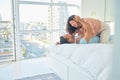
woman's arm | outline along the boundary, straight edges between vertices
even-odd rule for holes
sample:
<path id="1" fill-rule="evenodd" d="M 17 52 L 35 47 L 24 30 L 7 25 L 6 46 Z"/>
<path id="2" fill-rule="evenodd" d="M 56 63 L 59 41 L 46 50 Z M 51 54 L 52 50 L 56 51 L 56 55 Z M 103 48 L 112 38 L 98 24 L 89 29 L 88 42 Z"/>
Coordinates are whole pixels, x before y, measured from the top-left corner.
<path id="1" fill-rule="evenodd" d="M 82 37 L 80 36 L 79 35 L 76 39 L 76 43 L 79 43 Z"/>
<path id="2" fill-rule="evenodd" d="M 86 40 L 88 43 L 91 37 L 92 37 L 93 33 L 92 29 L 88 23 L 81 19 L 80 18 L 79 16 L 75 16 L 74 20 L 77 22 L 80 22 L 78 23 L 82 24 L 82 26 L 85 30 L 84 36 L 83 36 Z"/>

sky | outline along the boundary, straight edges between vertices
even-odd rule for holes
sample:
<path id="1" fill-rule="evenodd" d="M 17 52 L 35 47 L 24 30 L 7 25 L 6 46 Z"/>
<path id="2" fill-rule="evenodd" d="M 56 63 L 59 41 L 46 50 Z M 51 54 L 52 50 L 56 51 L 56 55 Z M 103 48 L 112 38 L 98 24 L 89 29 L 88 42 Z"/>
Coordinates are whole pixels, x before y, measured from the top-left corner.
<path id="1" fill-rule="evenodd" d="M 20 12 L 19 10 L 20 15 L 20 19 L 21 23 L 23 21 L 28 21 L 26 22 L 31 21 L 40 21 L 44 22 L 48 21 L 48 17 L 50 13 L 48 13 L 48 6 L 44 5 L 46 6 L 42 5 L 32 5 L 28 4 L 30 5 L 26 4 L 20 4 L 19 8 Z M 12 16 L 11 11 L 11 0 L 0 0 L 0 13 L 2 17 L 2 20 L 11 20 L 11 14 Z M 39 1 L 50 2 L 51 0 L 25 0 L 27 1 Z M 58 0 L 53 0 L 55 2 L 60 1 Z M 59 0 L 62 1 L 68 1 L 68 0 Z M 74 0 L 70 0 L 69 1 L 73 1 Z M 24 1 L 24 0 L 20 0 L 23 1 Z M 78 0 L 74 1 L 75 2 Z"/>
<path id="2" fill-rule="evenodd" d="M 2 20 L 10 20 L 11 18 L 11 11 L 10 7 L 11 9 L 10 2 L 12 0 L 0 0 L 0 13 L 2 17 Z"/>
<path id="3" fill-rule="evenodd" d="M 48 17 L 48 7 L 35 5 L 20 5 L 20 20 L 23 21 L 33 21 L 37 20 L 38 21 L 42 21 L 40 20 L 46 21 L 46 20 Z M 12 0 L 0 0 L 0 13 L 2 17 L 3 22 L 5 20 L 11 20 L 11 2 L 10 1 Z"/>
<path id="4" fill-rule="evenodd" d="M 40 6 L 36 5 L 20 5 L 20 21 L 43 21 L 44 22 L 48 21 L 48 6 L 42 6 L 38 5 Z"/>

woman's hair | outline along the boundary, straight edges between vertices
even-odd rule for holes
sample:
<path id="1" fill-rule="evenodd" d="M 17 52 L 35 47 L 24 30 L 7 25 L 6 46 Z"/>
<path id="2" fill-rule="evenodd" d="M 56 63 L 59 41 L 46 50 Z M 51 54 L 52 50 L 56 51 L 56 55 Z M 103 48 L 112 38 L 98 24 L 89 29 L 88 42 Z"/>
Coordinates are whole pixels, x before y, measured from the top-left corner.
<path id="1" fill-rule="evenodd" d="M 62 36 L 60 36 L 60 44 L 64 44 L 69 43 L 68 40 L 69 39 L 66 39 Z"/>
<path id="2" fill-rule="evenodd" d="M 71 15 L 68 19 L 67 24 L 67 29 L 66 27 L 67 32 L 69 32 L 71 34 L 75 32 L 77 28 L 73 27 L 70 23 L 71 20 L 74 20 L 75 15 Z"/>

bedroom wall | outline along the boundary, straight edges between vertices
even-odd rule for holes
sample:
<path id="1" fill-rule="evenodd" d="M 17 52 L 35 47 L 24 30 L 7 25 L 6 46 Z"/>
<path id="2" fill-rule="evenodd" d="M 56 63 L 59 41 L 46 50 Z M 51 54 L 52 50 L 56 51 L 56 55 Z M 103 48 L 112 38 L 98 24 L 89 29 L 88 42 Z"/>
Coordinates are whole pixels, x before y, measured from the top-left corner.
<path id="1" fill-rule="evenodd" d="M 111 4 L 112 6 L 112 0 L 82 0 L 81 3 L 82 1 L 81 8 L 82 8 L 81 12 L 81 16 L 84 17 L 91 17 L 101 19 L 103 21 L 110 21 L 108 22 L 113 21 L 114 21 L 113 18 L 113 12 Z"/>
<path id="2" fill-rule="evenodd" d="M 90 17 L 97 18 L 103 20 L 104 20 L 104 16 L 105 4 L 105 0 L 82 0 L 81 3 L 82 1 L 81 8 L 82 8 L 81 11 L 81 16 L 84 17 Z"/>
<path id="3" fill-rule="evenodd" d="M 120 9 L 119 11 L 120 3 L 119 5 L 120 1 L 120 0 L 113 0 L 114 13 L 115 19 L 115 32 L 114 43 L 114 47 L 113 60 L 113 64 L 112 71 L 110 77 L 110 79 L 108 80 L 120 80 Z"/>

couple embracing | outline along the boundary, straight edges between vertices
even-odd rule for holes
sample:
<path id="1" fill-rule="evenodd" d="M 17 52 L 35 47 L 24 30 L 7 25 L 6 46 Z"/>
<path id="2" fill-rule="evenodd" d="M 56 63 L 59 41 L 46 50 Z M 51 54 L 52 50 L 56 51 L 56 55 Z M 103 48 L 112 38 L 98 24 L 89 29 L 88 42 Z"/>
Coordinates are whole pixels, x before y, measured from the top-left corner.
<path id="1" fill-rule="evenodd" d="M 78 43 L 82 44 L 93 43 L 101 43 L 106 44 L 110 43 L 110 39 L 109 41 L 110 35 L 110 28 L 106 23 L 101 21 L 97 19 L 89 18 L 81 18 L 77 15 L 71 15 L 68 19 L 66 29 L 67 33 L 60 37 L 60 42 L 57 42 L 57 44 L 73 43 L 75 42 Z M 75 35 L 78 34 L 78 35 L 75 39 Z"/>

